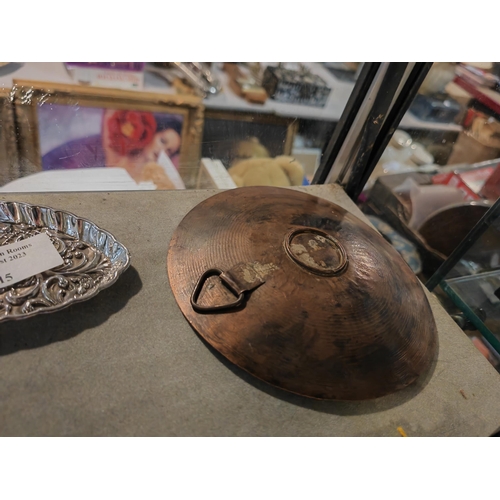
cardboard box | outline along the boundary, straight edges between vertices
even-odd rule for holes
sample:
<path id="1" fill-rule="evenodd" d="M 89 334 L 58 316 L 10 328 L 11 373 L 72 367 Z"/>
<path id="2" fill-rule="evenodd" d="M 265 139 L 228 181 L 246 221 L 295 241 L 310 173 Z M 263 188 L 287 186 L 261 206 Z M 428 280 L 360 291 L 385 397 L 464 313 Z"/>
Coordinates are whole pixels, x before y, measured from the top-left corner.
<path id="1" fill-rule="evenodd" d="M 472 164 L 500 157 L 500 148 L 488 146 L 483 144 L 476 139 L 465 132 L 461 132 L 458 137 L 448 161 L 448 165 L 467 163 Z"/>
<path id="2" fill-rule="evenodd" d="M 130 89 L 142 89 L 144 81 L 144 67 L 145 63 L 66 63 L 67 68 L 71 73 L 74 79 L 81 83 L 89 84 L 95 86 L 111 88 Z"/>
<path id="3" fill-rule="evenodd" d="M 495 167 L 486 167 L 459 173 L 451 172 L 434 175 L 431 183 L 451 186 L 460 189 L 465 195 L 465 200 L 469 201 L 483 199 L 480 194 L 483 187 L 488 179 L 492 175 L 495 170 Z"/>
<path id="4" fill-rule="evenodd" d="M 495 201 L 500 197 L 500 162 L 495 168 L 493 173 L 489 177 L 486 181 L 481 190 L 480 193 L 483 197 L 490 200 Z"/>

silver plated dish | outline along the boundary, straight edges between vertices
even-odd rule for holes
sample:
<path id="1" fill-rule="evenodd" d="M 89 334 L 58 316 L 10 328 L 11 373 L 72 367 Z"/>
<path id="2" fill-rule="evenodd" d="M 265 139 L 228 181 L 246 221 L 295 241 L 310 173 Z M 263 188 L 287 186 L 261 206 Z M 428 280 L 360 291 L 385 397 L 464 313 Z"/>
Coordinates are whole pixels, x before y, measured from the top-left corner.
<path id="1" fill-rule="evenodd" d="M 63 259 L 64 264 L 60 266 L 36 275 L 15 284 L 0 288 L 0 321 L 24 319 L 39 314 L 57 311 L 77 302 L 87 300 L 95 296 L 99 291 L 112 285 L 130 264 L 130 255 L 126 247 L 116 240 L 114 236 L 91 222 L 68 212 L 47 207 L 31 205 L 26 203 L 3 201 L 0 205 L 0 246 L 20 241 L 41 233 L 47 234 Z"/>

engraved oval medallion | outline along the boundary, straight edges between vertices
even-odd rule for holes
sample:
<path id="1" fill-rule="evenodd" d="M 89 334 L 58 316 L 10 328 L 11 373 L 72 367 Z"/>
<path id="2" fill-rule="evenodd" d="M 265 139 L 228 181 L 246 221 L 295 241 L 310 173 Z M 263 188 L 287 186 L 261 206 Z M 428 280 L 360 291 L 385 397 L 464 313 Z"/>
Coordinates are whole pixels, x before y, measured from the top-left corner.
<path id="1" fill-rule="evenodd" d="M 331 276 L 336 275 L 343 271 L 348 266 L 348 258 L 345 249 L 341 244 L 326 232 L 312 228 L 299 228 L 291 232 L 286 236 L 284 244 L 287 253 L 293 261 L 310 272 L 326 276 Z"/>

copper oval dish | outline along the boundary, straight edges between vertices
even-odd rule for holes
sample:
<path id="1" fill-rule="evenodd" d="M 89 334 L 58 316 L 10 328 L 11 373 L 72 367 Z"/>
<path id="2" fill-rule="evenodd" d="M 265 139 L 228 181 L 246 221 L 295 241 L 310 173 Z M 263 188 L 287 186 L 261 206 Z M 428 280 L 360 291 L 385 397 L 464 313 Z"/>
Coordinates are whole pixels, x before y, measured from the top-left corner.
<path id="1" fill-rule="evenodd" d="M 361 400 L 379 397 L 403 388 L 427 370 L 433 359 L 437 343 L 436 327 L 430 307 L 420 282 L 399 255 L 380 234 L 342 208 L 330 202 L 295 190 L 266 187 L 250 187 L 225 191 L 204 201 L 187 214 L 174 233 L 170 244 L 167 263 L 169 279 L 175 297 L 184 315 L 196 331 L 231 362 L 269 384 L 297 394 L 318 399 Z"/>

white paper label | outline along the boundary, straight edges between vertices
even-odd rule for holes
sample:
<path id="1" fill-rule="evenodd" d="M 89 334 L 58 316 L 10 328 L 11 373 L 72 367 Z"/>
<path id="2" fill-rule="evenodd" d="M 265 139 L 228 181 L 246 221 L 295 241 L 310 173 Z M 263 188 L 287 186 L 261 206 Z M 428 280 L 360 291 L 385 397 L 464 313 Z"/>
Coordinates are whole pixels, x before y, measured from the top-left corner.
<path id="1" fill-rule="evenodd" d="M 8 245 L 0 246 L 0 288 L 14 284 L 35 275 L 63 264 L 63 260 L 46 233 L 40 234 Z"/>

